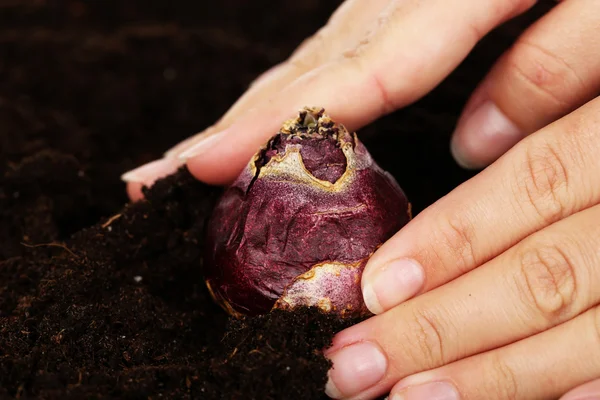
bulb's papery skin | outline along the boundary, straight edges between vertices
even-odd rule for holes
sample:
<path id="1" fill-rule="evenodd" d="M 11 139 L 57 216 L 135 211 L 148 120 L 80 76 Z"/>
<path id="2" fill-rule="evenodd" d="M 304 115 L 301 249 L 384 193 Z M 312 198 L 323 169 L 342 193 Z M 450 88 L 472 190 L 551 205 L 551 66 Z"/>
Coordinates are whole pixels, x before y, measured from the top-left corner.
<path id="1" fill-rule="evenodd" d="M 352 264 L 348 264 L 333 262 L 327 262 L 315 265 L 312 269 L 297 277 L 285 289 L 283 295 L 275 302 L 275 308 L 284 309 L 292 309 L 299 306 L 307 306 L 318 307 L 327 312 L 335 312 L 343 317 L 347 315 L 358 316 L 370 313 L 364 304 L 360 287 L 360 280 L 368 259 L 364 259 Z"/>
<path id="2" fill-rule="evenodd" d="M 336 124 L 319 109 L 304 109 L 297 119 L 291 120 L 257 153 L 232 185 L 227 189 L 218 203 L 209 222 L 205 271 L 206 283 L 215 300 L 232 315 L 258 315 L 270 311 L 273 307 L 291 309 L 300 306 L 317 306 L 328 312 L 336 312 L 343 316 L 358 316 L 368 313 L 362 299 L 360 277 L 368 259 L 377 248 L 410 220 L 410 208 L 407 198 L 392 176 L 380 168 L 373 160 L 364 145 L 341 125 Z M 315 124 L 307 126 L 306 119 Z"/>

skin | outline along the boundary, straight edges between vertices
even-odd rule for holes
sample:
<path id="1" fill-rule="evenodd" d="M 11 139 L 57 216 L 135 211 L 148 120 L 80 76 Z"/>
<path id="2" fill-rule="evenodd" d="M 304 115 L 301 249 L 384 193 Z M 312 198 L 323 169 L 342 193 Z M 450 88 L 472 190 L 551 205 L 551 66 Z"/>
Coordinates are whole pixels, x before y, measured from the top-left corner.
<path id="1" fill-rule="evenodd" d="M 338 334 L 326 354 L 334 362 L 326 392 L 333 398 L 370 399 L 391 391 L 390 399 L 548 399 L 579 400 L 600 398 L 600 232 L 597 222 L 600 217 L 600 99 L 595 98 L 600 88 L 600 43 L 597 32 L 600 21 L 600 3 L 596 0 L 569 0 L 560 3 L 523 33 L 474 92 L 461 117 L 451 143 L 452 155 L 465 167 L 488 167 L 421 213 L 380 248 L 370 260 L 361 279 L 366 304 L 377 315 Z M 534 6 L 535 0 L 346 0 L 324 28 L 301 45 L 289 60 L 262 75 L 218 123 L 169 151 L 164 159 L 125 175 L 132 200 L 142 197 L 138 189 L 184 163 L 197 178 L 210 183 L 231 183 L 254 152 L 282 122 L 306 104 L 317 104 L 352 131 L 421 97 L 443 80 L 489 30 Z M 350 92 L 362 101 L 353 104 L 343 94 Z"/>

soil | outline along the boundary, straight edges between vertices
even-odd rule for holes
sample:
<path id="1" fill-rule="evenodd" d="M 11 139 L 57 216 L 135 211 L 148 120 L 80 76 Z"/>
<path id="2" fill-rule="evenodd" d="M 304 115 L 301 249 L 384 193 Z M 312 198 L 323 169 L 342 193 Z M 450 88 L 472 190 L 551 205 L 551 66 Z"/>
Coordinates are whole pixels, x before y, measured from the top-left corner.
<path id="1" fill-rule="evenodd" d="M 0 299 L 0 398 L 78 399 L 324 399 L 323 388 L 329 363 L 320 353 L 336 332 L 351 324 L 308 308 L 294 313 L 280 312 L 241 321 L 229 319 L 210 299 L 202 280 L 202 250 L 204 224 L 221 189 L 198 183 L 184 169 L 146 191 L 147 201 L 128 205 L 120 173 L 159 156 L 170 146 L 213 123 L 259 73 L 284 59 L 306 37 L 324 23 L 340 1 L 306 0 L 299 2 L 223 0 L 208 7 L 202 2 L 167 2 L 155 0 L 105 1 L 0 0 Z M 424 99 L 361 130 L 359 134 L 379 164 L 393 173 L 419 212 L 473 174 L 456 167 L 448 152 L 448 139 L 467 96 L 499 55 L 528 24 L 551 7 L 551 2 L 538 4 L 531 12 L 491 33 L 450 77 Z"/>

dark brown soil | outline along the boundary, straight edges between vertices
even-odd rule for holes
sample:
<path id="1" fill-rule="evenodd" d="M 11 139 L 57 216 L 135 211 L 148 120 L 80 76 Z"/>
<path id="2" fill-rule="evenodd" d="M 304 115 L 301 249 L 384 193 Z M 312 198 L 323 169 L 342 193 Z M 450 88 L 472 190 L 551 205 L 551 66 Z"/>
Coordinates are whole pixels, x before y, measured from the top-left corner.
<path id="1" fill-rule="evenodd" d="M 165 2 L 156 0 L 52 1 L 0 0 L 0 397 L 57 399 L 104 398 L 153 399 L 163 398 L 230 399 L 322 399 L 328 363 L 319 352 L 345 324 L 311 309 L 293 314 L 281 312 L 245 321 L 231 321 L 211 302 L 202 280 L 203 225 L 220 190 L 194 181 L 185 170 L 160 182 L 147 193 L 147 201 L 128 206 L 119 174 L 132 167 L 160 156 L 165 149 L 216 120 L 257 74 L 285 58 L 300 41 L 324 23 L 339 1 L 306 0 L 297 2 L 223 0 L 210 6 L 198 1 Z M 471 176 L 454 165 L 448 152 L 448 138 L 469 92 L 524 25 L 551 6 L 547 3 L 491 35 L 449 79 L 419 103 L 384 118 L 359 133 L 379 163 L 395 175 L 419 211 Z"/>

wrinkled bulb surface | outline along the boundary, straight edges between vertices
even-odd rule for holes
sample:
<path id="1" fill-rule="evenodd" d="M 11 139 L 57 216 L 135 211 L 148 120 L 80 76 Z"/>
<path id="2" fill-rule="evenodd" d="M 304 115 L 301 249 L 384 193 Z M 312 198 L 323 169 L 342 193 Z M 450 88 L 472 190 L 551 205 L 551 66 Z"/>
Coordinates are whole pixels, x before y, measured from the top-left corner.
<path id="1" fill-rule="evenodd" d="M 206 283 L 214 299 L 233 316 L 265 314 L 274 308 L 291 309 L 300 306 L 318 306 L 324 311 L 337 313 L 342 316 L 359 316 L 369 314 L 362 300 L 360 279 L 367 260 L 378 247 L 410 220 L 410 206 L 405 195 L 393 177 L 378 166 L 358 138 L 330 119 L 322 109 L 306 108 L 295 119 L 287 121 L 282 127 L 252 159 L 237 179 L 224 193 L 219 201 L 209 222 L 205 271 Z"/>

